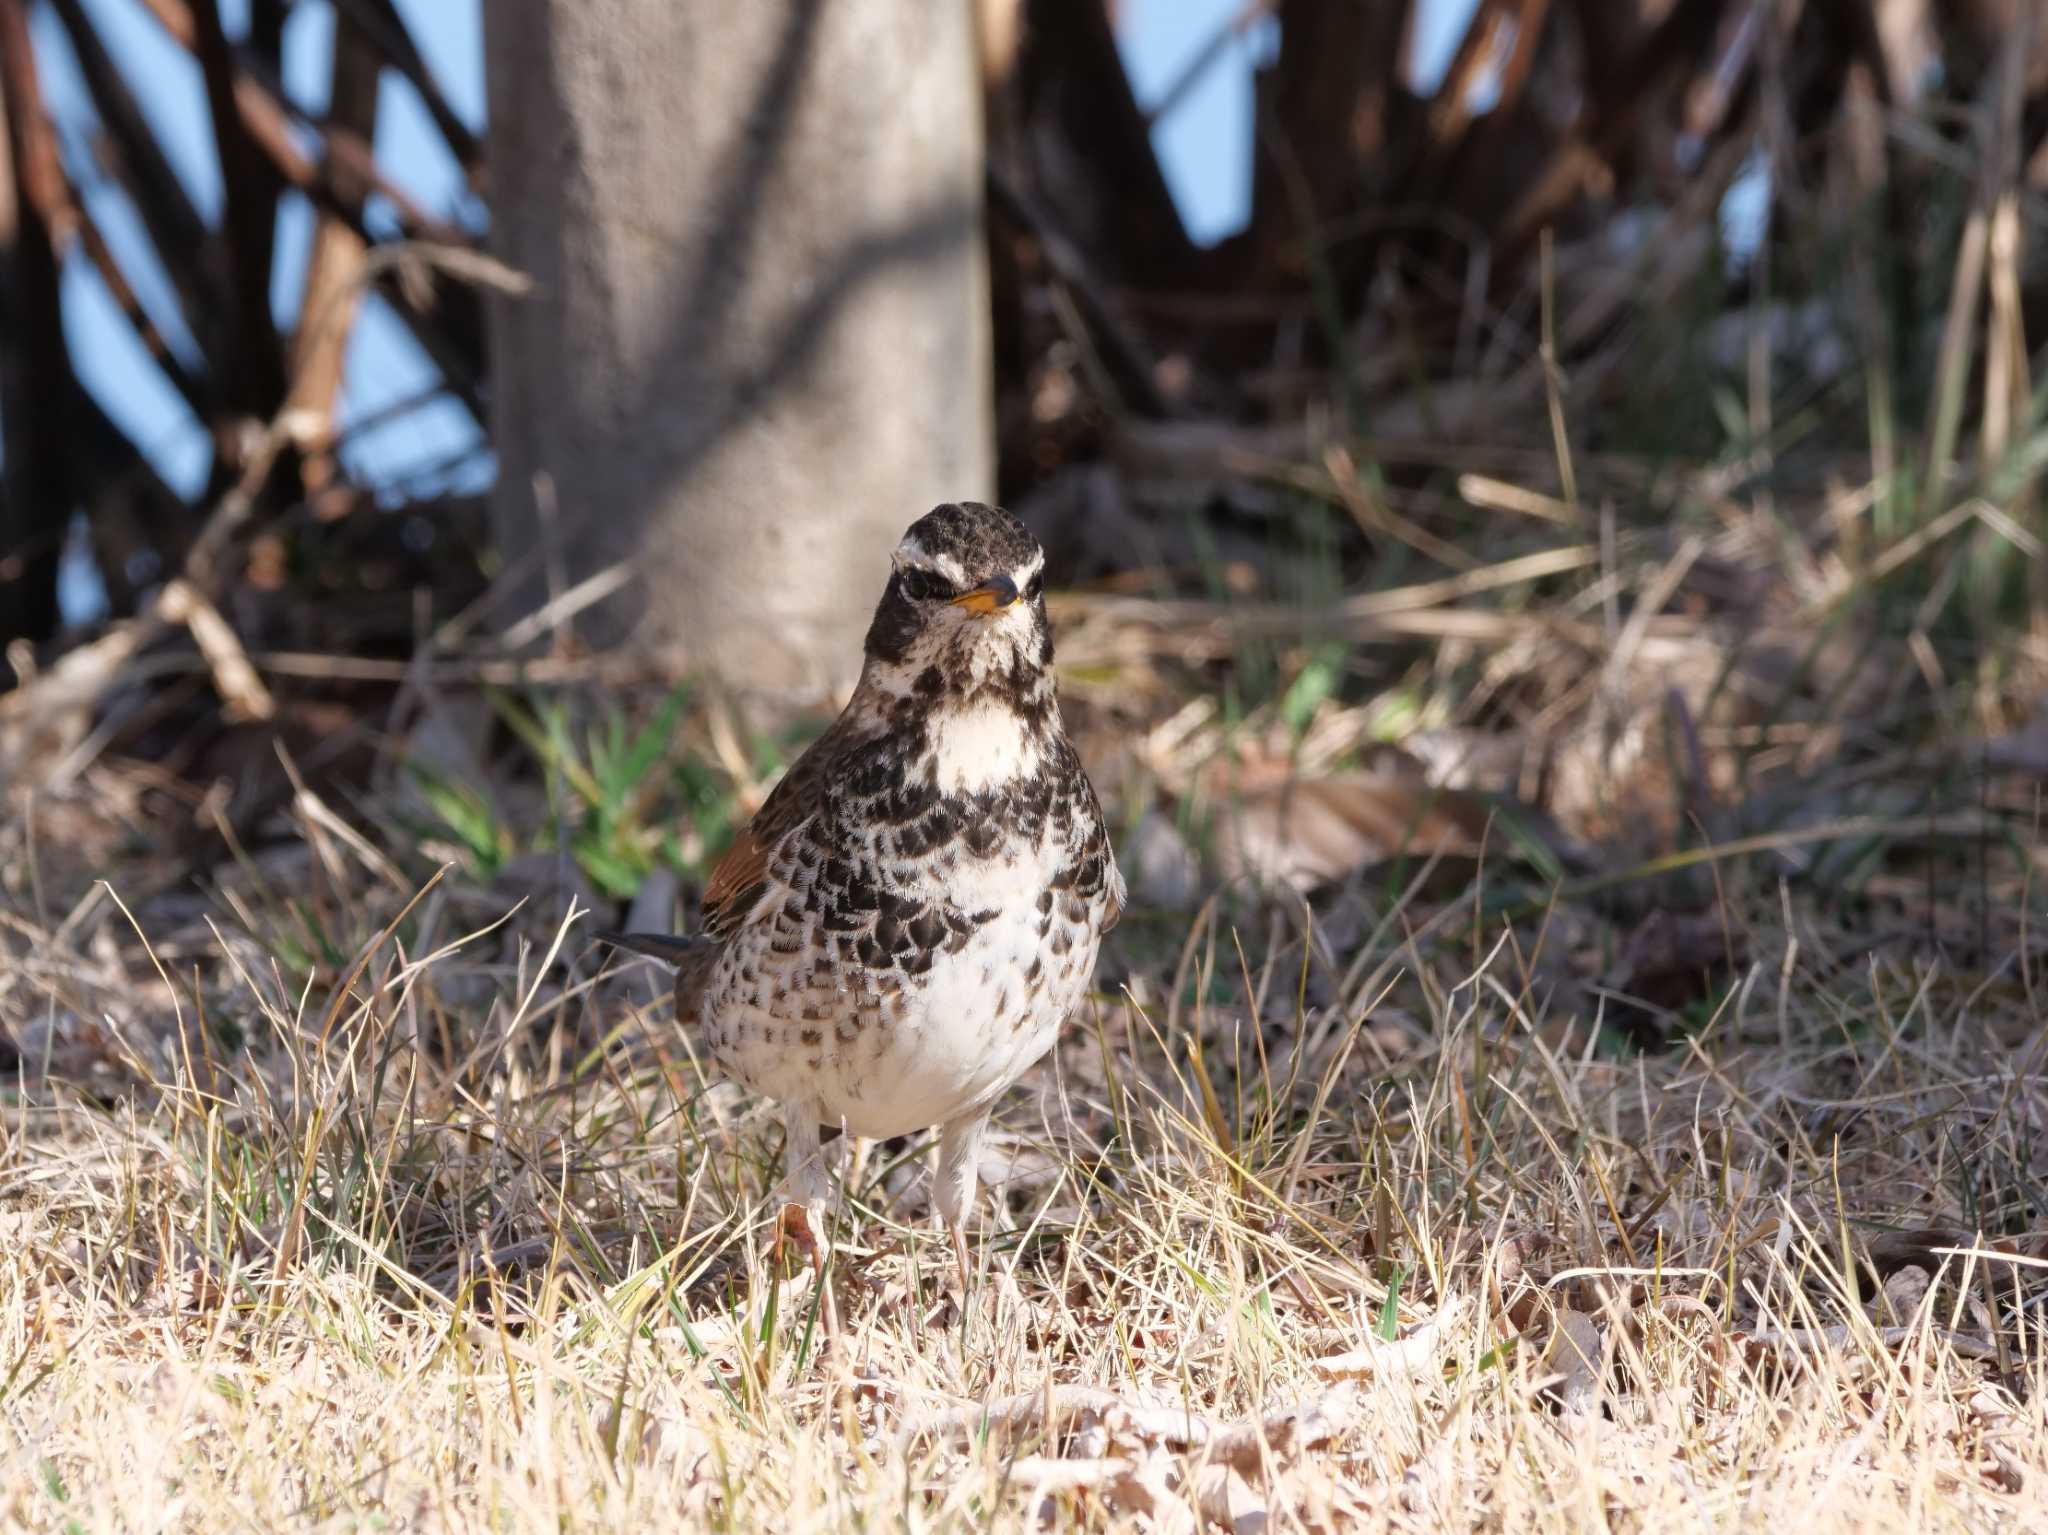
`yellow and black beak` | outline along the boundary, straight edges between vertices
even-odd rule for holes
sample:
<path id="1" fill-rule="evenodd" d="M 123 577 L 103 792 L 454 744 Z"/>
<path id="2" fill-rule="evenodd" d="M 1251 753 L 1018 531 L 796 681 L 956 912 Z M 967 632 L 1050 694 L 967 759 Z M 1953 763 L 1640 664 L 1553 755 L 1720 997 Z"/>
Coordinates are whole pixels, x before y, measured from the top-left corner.
<path id="1" fill-rule="evenodd" d="M 1014 582 L 1006 575 L 998 575 L 991 580 L 951 599 L 951 604 L 981 616 L 987 616 L 1008 608 L 1019 600 L 1020 593 Z"/>

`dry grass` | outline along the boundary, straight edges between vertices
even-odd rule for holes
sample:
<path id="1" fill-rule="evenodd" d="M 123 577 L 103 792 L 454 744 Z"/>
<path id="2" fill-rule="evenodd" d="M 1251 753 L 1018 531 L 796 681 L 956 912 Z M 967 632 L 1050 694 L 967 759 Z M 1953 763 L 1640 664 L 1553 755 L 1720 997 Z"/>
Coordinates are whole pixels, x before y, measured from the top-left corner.
<path id="1" fill-rule="evenodd" d="M 2048 1528 L 2039 1179 L 2048 1148 L 2039 957 L 2024 938 L 2002 969 L 1976 976 L 1883 950 L 1833 954 L 1825 917 L 1807 909 L 1726 914 L 1780 934 L 1697 1033 L 1656 1059 L 1596 1050 L 1582 1022 L 1551 1015 L 1530 949 L 1562 940 L 1541 915 L 1472 949 L 1459 908 L 1361 904 L 1341 952 L 1292 905 L 1203 911 L 1179 953 L 1145 959 L 1143 923 L 1104 968 L 1130 975 L 1010 1103 L 993 1157 L 1002 1192 L 964 1315 L 923 1211 L 918 1147 L 861 1147 L 834 1261 L 845 1335 L 822 1347 L 809 1274 L 768 1252 L 779 1131 L 766 1108 L 703 1078 L 640 970 L 600 971 L 574 925 L 484 911 L 489 897 L 447 878 L 418 897 L 339 855 L 311 866 L 296 900 L 319 916 L 335 957 L 290 977 L 271 945 L 224 923 L 150 935 L 160 969 L 105 900 L 31 946 L 0 986 L 24 1059 L 7 1111 L 0 1330 L 8 1524 L 41 1529 L 258 1528 L 591 1529 L 678 1522 L 717 1528 L 1548 1529 L 1773 1526 L 1820 1530 Z"/>

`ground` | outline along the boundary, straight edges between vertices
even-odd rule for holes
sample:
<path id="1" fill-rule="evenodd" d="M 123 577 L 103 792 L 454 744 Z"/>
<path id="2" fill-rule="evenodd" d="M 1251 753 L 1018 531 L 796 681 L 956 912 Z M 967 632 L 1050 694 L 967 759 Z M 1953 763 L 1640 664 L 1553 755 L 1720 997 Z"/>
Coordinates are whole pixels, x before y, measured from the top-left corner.
<path id="1" fill-rule="evenodd" d="M 1833 893 L 1728 859 L 1690 931 L 1556 887 L 1517 914 L 1530 883 L 1503 854 L 1491 901 L 1481 857 L 1441 893 L 1443 853 L 1317 894 L 1203 888 L 1192 911 L 1154 874 L 1106 956 L 1093 1005 L 1000 1115 L 965 1303 L 923 1201 L 923 1145 L 857 1147 L 830 1254 L 843 1331 L 825 1340 L 805 1255 L 775 1241 L 776 1112 L 705 1075 L 652 967 L 616 964 L 588 939 L 587 882 L 564 857 L 513 859 L 488 881 L 458 859 L 415 883 L 404 866 L 438 844 L 382 852 L 307 791 L 266 851 L 131 925 L 117 883 L 79 885 L 11 926 L 7 1013 L 19 1059 L 7 1111 L 0 1315 L 9 1522 L 31 1528 L 773 1528 L 1430 1529 L 2047 1527 L 2039 1175 L 2048 1123 L 2039 940 L 2025 895 L 1998 913 L 1920 911 L 1887 934 Z M 1631 972 L 1653 991 L 1656 948 L 1692 943 L 1702 982 L 1683 1016 L 1623 997 Z"/>

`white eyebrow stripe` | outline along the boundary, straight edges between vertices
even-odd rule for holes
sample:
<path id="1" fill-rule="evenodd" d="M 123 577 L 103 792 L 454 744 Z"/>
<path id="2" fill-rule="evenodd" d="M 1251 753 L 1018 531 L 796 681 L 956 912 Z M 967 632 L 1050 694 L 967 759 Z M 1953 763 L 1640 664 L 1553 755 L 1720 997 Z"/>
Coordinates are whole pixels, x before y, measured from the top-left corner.
<path id="1" fill-rule="evenodd" d="M 971 584 L 965 568 L 952 553 L 928 551 L 916 538 L 906 535 L 899 543 L 892 555 L 892 565 L 899 570 L 909 567 L 925 569 L 939 576 L 957 589 Z M 1008 574 L 1020 591 L 1044 570 L 1045 556 L 1042 548 L 1023 565 L 1012 569 Z"/>

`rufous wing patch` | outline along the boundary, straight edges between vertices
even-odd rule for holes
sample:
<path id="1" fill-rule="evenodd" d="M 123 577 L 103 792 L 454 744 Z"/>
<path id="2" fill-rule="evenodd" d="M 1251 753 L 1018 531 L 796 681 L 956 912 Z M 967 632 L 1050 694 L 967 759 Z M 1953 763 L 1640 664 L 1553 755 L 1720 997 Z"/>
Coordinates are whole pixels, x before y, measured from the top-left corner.
<path id="1" fill-rule="evenodd" d="M 785 835 L 811 815 L 824 794 L 831 768 L 850 733 L 844 715 L 799 757 L 712 869 L 703 898 L 704 930 L 715 939 L 726 941 L 743 925 L 767 884 L 769 859 Z"/>
<path id="2" fill-rule="evenodd" d="M 765 883 L 771 842 L 759 836 L 754 826 L 745 827 L 712 869 L 704 892 L 702 904 L 705 931 L 716 939 L 726 939 L 739 929 Z"/>

